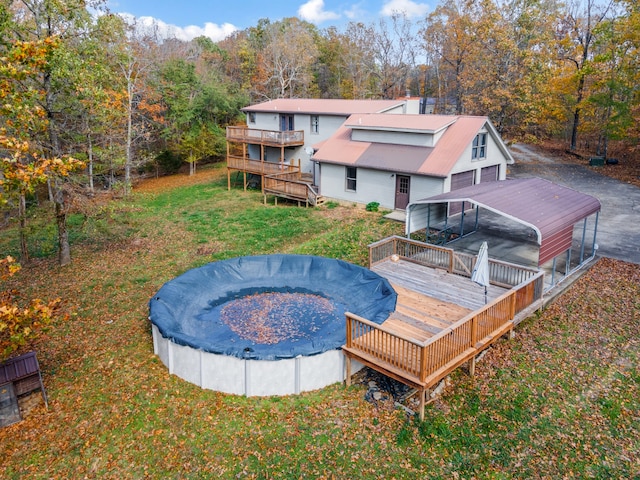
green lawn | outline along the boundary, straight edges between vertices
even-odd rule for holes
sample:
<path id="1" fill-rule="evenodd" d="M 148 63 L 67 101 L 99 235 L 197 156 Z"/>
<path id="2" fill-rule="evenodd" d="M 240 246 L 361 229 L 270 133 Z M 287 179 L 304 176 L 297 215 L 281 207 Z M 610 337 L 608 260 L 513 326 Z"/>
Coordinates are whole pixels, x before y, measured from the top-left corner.
<path id="1" fill-rule="evenodd" d="M 218 167 L 204 180 L 197 176 L 190 185 L 140 191 L 130 198 L 92 206 L 71 216 L 73 265 L 60 269 L 49 255 L 54 241 L 43 234 L 38 241 L 40 258 L 10 282 L 25 295 L 49 299 L 62 296 L 68 315 L 38 341 L 37 349 L 50 402 L 49 411 L 39 407 L 23 422 L 0 430 L 0 478 L 563 478 L 638 478 L 640 474 L 640 266 L 602 259 L 543 314 L 520 324 L 514 340 L 497 342 L 478 364 L 475 379 L 458 370 L 441 397 L 427 408 L 425 423 L 419 423 L 385 399 L 374 405 L 365 400 L 366 385 L 333 385 L 322 390 L 289 397 L 247 398 L 206 391 L 171 375 L 153 353 L 146 303 L 163 283 L 195 266 L 233 256 L 276 252 L 318 254 L 366 265 L 368 243 L 399 231 L 400 225 L 384 220 L 381 213 L 342 207 L 307 209 L 291 205 L 263 206 L 260 192 L 227 191 L 223 170 Z M 15 231 L 0 231 L 0 244 L 7 252 L 15 250 Z"/>

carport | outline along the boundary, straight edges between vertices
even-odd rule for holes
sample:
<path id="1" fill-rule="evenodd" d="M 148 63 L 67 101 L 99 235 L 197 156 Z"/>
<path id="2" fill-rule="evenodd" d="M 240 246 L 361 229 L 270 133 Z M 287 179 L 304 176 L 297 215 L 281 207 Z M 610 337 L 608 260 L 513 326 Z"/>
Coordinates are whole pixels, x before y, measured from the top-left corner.
<path id="1" fill-rule="evenodd" d="M 478 184 L 413 202 L 407 206 L 405 230 L 408 238 L 414 233 L 424 231 L 427 242 L 450 245 L 478 232 L 483 221 L 483 212 L 487 211 L 504 220 L 503 224 L 494 222 L 496 230 L 502 228 L 500 235 L 508 236 L 512 233 L 504 226 L 514 222 L 530 229 L 538 247 L 537 267 L 551 263 L 551 285 L 555 283 L 555 275 L 558 259 L 564 260 L 564 276 L 581 267 L 595 256 L 597 248 L 596 240 L 598 217 L 601 205 L 597 198 L 540 178 L 530 178 Z M 450 214 L 452 204 L 462 205 L 462 213 Z M 579 256 L 572 258 L 572 252 L 579 249 Z"/>

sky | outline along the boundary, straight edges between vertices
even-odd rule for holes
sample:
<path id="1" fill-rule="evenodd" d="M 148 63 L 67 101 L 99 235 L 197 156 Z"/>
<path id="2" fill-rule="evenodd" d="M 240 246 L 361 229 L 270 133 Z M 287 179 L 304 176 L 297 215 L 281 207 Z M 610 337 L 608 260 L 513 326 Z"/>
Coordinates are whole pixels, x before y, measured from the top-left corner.
<path id="1" fill-rule="evenodd" d="M 422 0 L 224 0 L 108 0 L 107 4 L 111 12 L 133 17 L 143 24 L 156 23 L 161 31 L 166 32 L 167 36 L 174 36 L 182 40 L 187 40 L 204 35 L 215 41 L 221 40 L 235 31 L 255 26 L 260 19 L 265 18 L 276 21 L 286 17 L 296 17 L 314 24 L 321 29 L 331 26 L 341 27 L 352 21 L 371 23 L 395 13 L 403 13 L 413 21 L 422 20 L 431 10 L 430 4 Z"/>

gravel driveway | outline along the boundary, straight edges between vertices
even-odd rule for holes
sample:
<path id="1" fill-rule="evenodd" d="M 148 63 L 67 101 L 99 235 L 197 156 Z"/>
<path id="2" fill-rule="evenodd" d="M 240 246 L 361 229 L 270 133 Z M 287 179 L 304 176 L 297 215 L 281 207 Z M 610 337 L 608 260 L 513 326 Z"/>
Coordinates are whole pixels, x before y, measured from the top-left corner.
<path id="1" fill-rule="evenodd" d="M 600 200 L 602 207 L 598 221 L 597 243 L 599 247 L 598 255 L 640 264 L 640 188 L 608 177 L 598 173 L 596 169 L 581 165 L 567 163 L 549 156 L 530 145 L 516 144 L 509 147 L 516 163 L 508 168 L 507 178 L 524 178 L 539 177 L 593 196 Z M 599 168 L 615 168 L 615 166 L 604 166 Z"/>

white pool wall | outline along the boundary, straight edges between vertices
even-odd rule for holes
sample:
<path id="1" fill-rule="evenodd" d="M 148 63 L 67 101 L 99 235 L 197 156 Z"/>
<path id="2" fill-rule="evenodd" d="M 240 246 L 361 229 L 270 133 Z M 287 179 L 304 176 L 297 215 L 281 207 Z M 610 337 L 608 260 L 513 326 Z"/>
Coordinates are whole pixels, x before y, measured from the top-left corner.
<path id="1" fill-rule="evenodd" d="M 340 348 L 311 356 L 299 356 L 295 358 L 272 361 L 264 360 L 247 360 L 225 355 L 212 353 L 186 346 L 179 345 L 162 336 L 156 325 L 152 325 L 154 351 L 172 374 L 203 388 L 231 394 L 250 396 L 272 396 L 296 394 L 308 391 L 317 390 L 329 385 L 345 381 L 345 358 Z M 361 369 L 363 365 L 354 361 L 352 367 L 352 374 Z"/>

